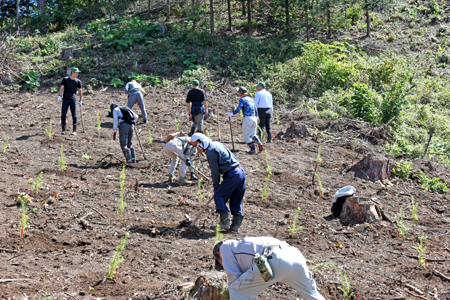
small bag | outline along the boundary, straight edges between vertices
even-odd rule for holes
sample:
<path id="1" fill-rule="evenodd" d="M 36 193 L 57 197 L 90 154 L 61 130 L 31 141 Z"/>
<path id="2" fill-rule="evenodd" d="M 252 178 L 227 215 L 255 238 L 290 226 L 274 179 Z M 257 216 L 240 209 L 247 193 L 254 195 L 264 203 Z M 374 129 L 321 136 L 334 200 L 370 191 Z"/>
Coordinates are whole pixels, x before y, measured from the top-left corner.
<path id="1" fill-rule="evenodd" d="M 275 277 L 275 276 L 270 265 L 268 261 L 269 252 L 267 248 L 261 256 L 258 252 L 255 256 L 254 260 L 259 270 L 264 281 L 267 282 Z"/>

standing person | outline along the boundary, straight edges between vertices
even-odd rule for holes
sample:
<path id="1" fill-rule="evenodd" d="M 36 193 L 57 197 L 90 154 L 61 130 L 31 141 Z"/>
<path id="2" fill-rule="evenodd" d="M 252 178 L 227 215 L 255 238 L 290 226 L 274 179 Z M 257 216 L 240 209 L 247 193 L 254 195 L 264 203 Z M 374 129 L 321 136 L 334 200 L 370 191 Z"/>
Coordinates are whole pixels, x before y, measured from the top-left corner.
<path id="1" fill-rule="evenodd" d="M 198 133 L 202 133 L 203 120 L 205 114 L 208 114 L 207 103 L 207 98 L 206 94 L 204 90 L 199 88 L 199 80 L 193 80 L 193 88 L 188 92 L 186 100 L 186 104 L 189 117 L 191 117 L 193 121 L 193 124 L 190 131 L 188 135 L 190 138 L 194 133 L 196 128 Z"/>
<path id="2" fill-rule="evenodd" d="M 122 150 L 125 157 L 127 163 L 136 163 L 136 157 L 135 150 L 132 144 L 133 143 L 134 125 L 136 124 L 138 117 L 132 110 L 125 106 L 118 104 L 111 104 L 110 110 L 109 117 L 113 117 L 113 140 L 117 139 L 116 138 L 117 129 L 119 129 L 119 136 L 120 146 Z"/>
<path id="3" fill-rule="evenodd" d="M 235 111 L 227 113 L 229 118 L 236 114 L 242 109 L 244 117 L 243 119 L 242 126 L 243 135 L 246 142 L 250 149 L 247 153 L 252 154 L 256 153 L 256 148 L 254 143 L 256 142 L 259 147 L 260 152 L 264 150 L 262 144 L 260 140 L 257 136 L 257 120 L 258 112 L 255 106 L 255 104 L 252 98 L 248 96 L 247 88 L 242 87 L 238 87 L 238 94 L 240 99 L 239 104 Z"/>
<path id="4" fill-rule="evenodd" d="M 220 219 L 219 225 L 222 230 L 237 232 L 242 222 L 244 217 L 242 213 L 242 203 L 246 188 L 246 175 L 235 156 L 225 146 L 219 142 L 214 142 L 203 134 L 195 133 L 191 138 L 191 144 L 197 147 L 197 155 L 205 152 L 211 169 L 211 176 L 213 180 L 214 195 L 214 199 L 216 207 L 216 211 L 219 213 Z M 230 212 L 233 216 L 232 222 L 230 227 Z M 215 231 L 216 225 L 209 227 Z M 220 175 L 223 175 L 223 179 L 220 184 Z M 227 201 L 229 203 L 230 211 L 226 206 Z"/>
<path id="5" fill-rule="evenodd" d="M 143 99 L 142 90 L 142 86 L 134 80 L 131 80 L 133 81 L 127 83 L 124 89 L 126 91 L 124 92 L 128 94 L 128 101 L 127 105 L 131 110 L 136 102 L 137 102 L 142 114 L 144 124 L 148 122 L 146 108 L 145 110 L 145 105 Z"/>
<path id="6" fill-rule="evenodd" d="M 171 158 L 171 162 L 169 172 L 169 181 L 173 183 L 174 177 L 174 172 L 177 165 L 179 159 L 176 154 L 178 154 L 186 162 L 181 161 L 180 181 L 181 184 L 188 184 L 193 183 L 186 179 L 186 175 L 187 167 L 189 167 L 191 174 L 191 180 L 198 180 L 191 165 L 192 159 L 192 155 L 196 155 L 197 151 L 195 147 L 189 143 L 190 137 L 185 136 L 183 137 L 176 137 L 168 141 L 164 146 L 163 151 Z"/>
<path id="7" fill-rule="evenodd" d="M 259 126 L 262 132 L 264 131 L 264 128 L 266 128 L 267 136 L 267 143 L 271 143 L 272 141 L 271 119 L 273 112 L 273 101 L 271 93 L 266 90 L 264 82 L 259 82 L 257 86 L 258 91 L 255 96 L 255 104 L 258 111 L 259 121 Z"/>
<path id="8" fill-rule="evenodd" d="M 73 123 L 73 135 L 76 135 L 77 124 L 76 103 L 76 93 L 78 89 L 78 91 L 80 102 L 79 100 L 80 107 L 82 104 L 82 85 L 81 81 L 77 78 L 80 72 L 78 68 L 73 68 L 71 71 L 71 75 L 63 78 L 60 89 L 58 98 L 58 102 L 61 103 L 62 98 L 61 122 L 62 128 L 62 135 L 64 135 L 66 130 L 66 119 L 68 108 L 70 107 Z"/>
<path id="9" fill-rule="evenodd" d="M 213 252 L 215 259 L 215 270 L 224 270 L 227 274 L 230 300 L 254 300 L 264 289 L 277 282 L 284 283 L 296 289 L 305 300 L 326 300 L 317 290 L 316 284 L 307 266 L 306 261 L 301 252 L 296 248 L 286 243 L 271 237 L 247 237 L 243 239 L 222 240 L 214 246 Z M 273 272 L 274 277 L 270 279 L 267 275 L 271 272 L 264 273 L 268 281 L 264 280 L 260 271 L 254 260 L 256 254 L 262 255 L 267 257 L 267 261 Z"/>

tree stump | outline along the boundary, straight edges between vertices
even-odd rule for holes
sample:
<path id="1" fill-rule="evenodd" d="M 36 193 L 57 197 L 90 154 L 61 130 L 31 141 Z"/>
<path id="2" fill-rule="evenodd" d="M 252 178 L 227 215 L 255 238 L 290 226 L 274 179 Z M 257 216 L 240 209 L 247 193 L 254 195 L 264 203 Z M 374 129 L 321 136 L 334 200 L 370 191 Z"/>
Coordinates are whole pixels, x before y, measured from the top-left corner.
<path id="1" fill-rule="evenodd" d="M 61 58 L 62 60 L 66 60 L 70 58 L 73 58 L 73 52 L 72 48 L 67 48 L 63 49 L 63 50 L 61 54 Z"/>
<path id="2" fill-rule="evenodd" d="M 223 287 L 227 287 L 225 272 L 202 272 L 200 277 L 196 281 L 194 287 L 195 292 L 192 299 L 203 300 L 226 300 L 226 298 L 221 295 L 222 289 Z"/>
<path id="3" fill-rule="evenodd" d="M 360 161 L 349 170 L 355 171 L 355 176 L 360 178 L 373 181 L 373 182 L 387 178 L 389 178 L 389 174 L 391 173 L 391 168 L 390 161 L 386 158 L 382 156 L 373 154 L 369 154 Z"/>
<path id="4" fill-rule="evenodd" d="M 345 225 L 352 224 L 357 224 L 368 223 L 381 220 L 382 216 L 379 210 L 374 203 L 370 201 L 366 198 L 360 197 L 351 197 L 347 198 L 343 205 L 343 208 L 340 217 L 341 222 Z"/>
<path id="5" fill-rule="evenodd" d="M 3 85 L 8 85 L 12 83 L 12 79 L 10 73 L 6 72 L 2 74 L 0 74 L 0 83 Z"/>
<path id="6" fill-rule="evenodd" d="M 306 125 L 302 124 L 297 125 L 293 121 L 288 128 L 286 130 L 283 137 L 286 138 L 305 137 L 309 134 L 308 133 Z"/>

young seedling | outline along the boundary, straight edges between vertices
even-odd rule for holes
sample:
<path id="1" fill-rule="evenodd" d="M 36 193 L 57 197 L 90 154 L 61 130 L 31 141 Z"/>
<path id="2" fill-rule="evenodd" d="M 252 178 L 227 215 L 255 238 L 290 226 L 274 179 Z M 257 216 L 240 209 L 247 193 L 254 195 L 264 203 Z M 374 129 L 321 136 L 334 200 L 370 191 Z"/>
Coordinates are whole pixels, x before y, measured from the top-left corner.
<path id="1" fill-rule="evenodd" d="M 87 160 L 89 160 L 91 157 L 89 155 L 85 154 L 83 154 L 82 157 L 83 158 Z"/>
<path id="2" fill-rule="evenodd" d="M 269 190 L 270 190 L 268 185 L 270 177 L 272 172 L 271 167 L 269 163 L 267 150 L 265 150 L 265 157 L 267 165 L 266 169 L 268 173 L 265 181 L 264 186 L 261 192 L 262 192 L 261 197 L 262 200 L 267 199 L 269 196 Z"/>
<path id="3" fill-rule="evenodd" d="M 149 131 L 149 135 L 148 140 L 149 144 L 152 144 L 153 143 L 153 139 L 152 134 L 150 129 Z"/>
<path id="4" fill-rule="evenodd" d="M 414 197 L 411 197 L 411 208 L 410 208 L 412 216 L 412 220 L 417 221 L 418 221 L 418 217 L 417 213 L 419 202 L 415 202 L 414 199 Z"/>
<path id="5" fill-rule="evenodd" d="M 199 202 L 200 203 L 204 203 L 205 194 L 204 190 L 202 186 L 202 179 L 199 178 L 198 181 L 198 191 L 197 195 Z"/>
<path id="6" fill-rule="evenodd" d="M 316 172 L 315 175 L 317 178 L 319 185 L 320 190 L 319 192 L 321 197 L 323 195 L 324 191 L 321 181 L 321 180 L 318 174 Z"/>
<path id="7" fill-rule="evenodd" d="M 178 131 L 179 129 L 179 123 L 176 117 L 174 120 L 175 130 Z"/>
<path id="8" fill-rule="evenodd" d="M 260 139 L 262 140 L 264 136 L 264 132 L 263 131 L 259 125 L 257 125 L 257 127 L 260 133 Z"/>
<path id="9" fill-rule="evenodd" d="M 280 125 L 280 122 L 278 114 L 276 116 L 276 121 L 277 125 Z"/>
<path id="10" fill-rule="evenodd" d="M 46 132 L 50 140 L 51 138 L 52 140 L 52 136 L 55 134 L 52 132 L 52 123 L 50 120 L 49 125 L 49 130 L 45 129 Z"/>
<path id="11" fill-rule="evenodd" d="M 3 137 L 2 152 L 5 153 L 8 145 L 9 140 L 9 136 L 5 134 L 7 133 L 3 132 Z"/>
<path id="12" fill-rule="evenodd" d="M 24 233 L 28 224 L 28 220 L 29 216 L 27 214 L 27 208 L 26 210 L 27 201 L 31 199 L 32 198 L 23 193 L 18 197 L 20 198 L 21 208 L 21 213 L 19 213 L 19 227 L 21 232 L 21 236 L 22 238 L 24 237 Z"/>
<path id="13" fill-rule="evenodd" d="M 100 115 L 100 114 L 101 113 L 97 112 L 97 122 L 96 127 L 99 134 L 100 137 L 101 124 Z"/>
<path id="14" fill-rule="evenodd" d="M 321 146 L 319 146 L 318 153 L 317 161 L 315 165 L 314 172 L 312 178 L 312 185 L 316 184 L 315 183 L 314 178 L 315 180 L 315 175 L 317 175 L 317 169 L 318 165 L 322 162 L 321 153 Z"/>
<path id="15" fill-rule="evenodd" d="M 329 262 L 326 262 L 318 264 L 311 269 L 316 270 L 317 270 L 327 265 L 331 266 L 335 269 L 338 274 L 340 278 L 342 283 L 342 287 L 337 288 L 343 292 L 343 299 L 350 299 L 350 297 L 354 294 L 352 293 L 351 292 L 351 285 L 346 274 L 342 272 L 336 264 Z"/>
<path id="16" fill-rule="evenodd" d="M 61 170 L 63 171 L 67 170 L 66 159 L 66 157 L 64 155 L 63 145 L 61 145 L 61 155 L 59 159 L 60 167 Z"/>
<path id="17" fill-rule="evenodd" d="M 120 256 L 126 245 L 130 234 L 128 231 L 120 242 L 120 244 L 118 245 L 110 263 L 108 273 L 108 278 L 111 279 L 118 276 L 118 272 L 117 271 L 120 265 L 124 260 L 124 258 Z"/>
<path id="18" fill-rule="evenodd" d="M 427 244 L 427 237 L 425 236 L 418 236 L 418 240 L 417 247 L 414 247 L 412 248 L 418 251 L 418 262 L 419 266 L 425 266 L 426 260 L 424 256 L 425 253 L 427 249 L 427 247 L 423 245 L 426 244 Z"/>
<path id="19" fill-rule="evenodd" d="M 127 207 L 127 203 L 124 200 L 124 195 L 125 177 L 126 177 L 125 172 L 125 166 L 124 164 L 122 172 L 120 174 L 120 181 L 121 195 L 119 200 L 118 215 L 121 217 L 123 214 L 125 207 Z"/>
<path id="20" fill-rule="evenodd" d="M 395 219 L 397 224 L 394 224 L 394 227 L 397 228 L 399 237 L 403 237 L 407 234 L 405 233 L 411 228 L 406 227 L 406 226 L 404 223 L 404 214 L 403 209 L 401 206 L 399 215 L 395 215 L 394 218 Z"/>
<path id="21" fill-rule="evenodd" d="M 229 300 L 230 298 L 229 290 L 226 287 L 222 286 L 221 285 L 221 289 L 220 296 L 221 294 L 224 300 Z"/>
<path id="22" fill-rule="evenodd" d="M 210 138 L 210 134 L 208 130 L 205 131 L 208 138 Z"/>
<path id="23" fill-rule="evenodd" d="M 43 171 L 41 171 L 40 174 L 36 180 L 37 181 L 33 181 L 31 178 L 30 182 L 32 185 L 32 191 L 35 195 L 38 192 L 42 184 Z"/>
<path id="24" fill-rule="evenodd" d="M 298 218 L 301 210 L 298 206 L 296 212 L 292 226 L 288 226 L 290 233 L 291 237 L 292 236 L 296 233 L 297 230 L 302 229 L 303 229 L 303 226 L 299 226 L 297 227 Z"/>
<path id="25" fill-rule="evenodd" d="M 216 229 L 216 237 L 215 244 L 219 243 L 223 238 L 223 233 L 221 232 L 221 228 L 219 224 L 217 224 Z"/>

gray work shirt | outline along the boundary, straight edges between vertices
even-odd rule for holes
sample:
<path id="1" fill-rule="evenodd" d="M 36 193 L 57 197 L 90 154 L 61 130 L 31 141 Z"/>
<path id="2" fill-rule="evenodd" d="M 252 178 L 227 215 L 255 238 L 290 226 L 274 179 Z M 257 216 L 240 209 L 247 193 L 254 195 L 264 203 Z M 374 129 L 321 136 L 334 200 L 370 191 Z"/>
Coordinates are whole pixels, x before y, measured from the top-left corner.
<path id="1" fill-rule="evenodd" d="M 211 176 L 213 180 L 213 187 L 216 188 L 219 186 L 220 180 L 220 175 L 225 173 L 238 166 L 239 162 L 235 156 L 224 145 L 219 142 L 211 142 L 208 147 L 206 151 L 207 158 L 211 169 Z"/>
<path id="2" fill-rule="evenodd" d="M 240 277 L 244 273 L 251 268 L 255 254 L 257 253 L 262 254 L 265 248 L 272 245 L 279 245 L 285 242 L 271 237 L 247 237 L 243 239 L 233 239 L 224 241 L 219 250 L 222 260 L 222 265 L 227 274 L 228 281 L 228 285 L 230 285 Z"/>
<path id="3" fill-rule="evenodd" d="M 125 91 L 125 93 L 130 94 L 134 92 L 140 92 L 142 91 L 142 87 L 139 83 L 135 82 L 132 81 L 127 83 L 124 89 Z"/>

